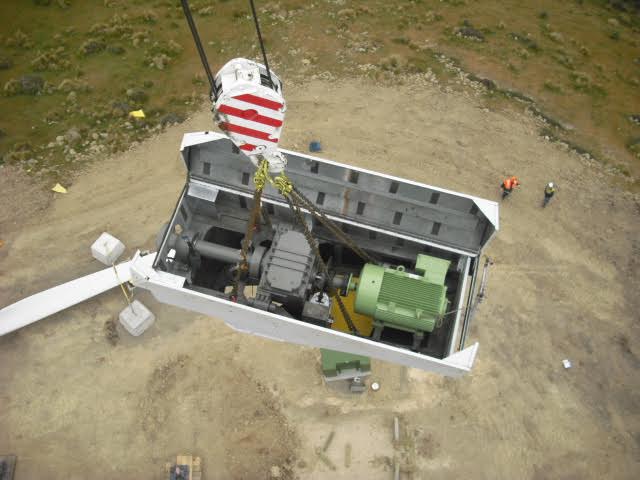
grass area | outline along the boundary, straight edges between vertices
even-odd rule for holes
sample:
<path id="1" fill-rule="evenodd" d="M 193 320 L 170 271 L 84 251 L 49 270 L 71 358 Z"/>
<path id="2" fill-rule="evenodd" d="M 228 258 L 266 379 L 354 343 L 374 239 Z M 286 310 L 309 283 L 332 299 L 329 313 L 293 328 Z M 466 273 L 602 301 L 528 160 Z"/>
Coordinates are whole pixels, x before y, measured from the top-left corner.
<path id="1" fill-rule="evenodd" d="M 439 50 L 459 58 L 464 68 L 482 77 L 491 79 L 504 88 L 518 91 L 535 100 L 539 108 L 570 129 L 562 134 L 573 143 L 582 145 L 605 161 L 627 165 L 624 170 L 638 177 L 640 157 L 628 147 L 630 139 L 638 136 L 638 126 L 628 119 L 640 108 L 640 19 L 636 2 L 575 1 L 561 2 L 549 1 L 525 2 L 505 0 L 500 2 L 482 1 L 435 7 L 443 25 L 441 31 L 431 32 L 433 42 Z M 465 20 L 485 36 L 481 42 L 448 35 L 444 25 L 453 25 Z"/>
<path id="2" fill-rule="evenodd" d="M 406 0 L 357 2 L 344 0 L 284 0 L 267 2 L 257 1 L 268 52 L 281 78 L 286 82 L 316 77 L 368 76 L 383 79 L 403 74 L 432 72 L 444 83 L 456 76 L 440 59 L 441 52 L 463 69 L 476 75 L 488 89 L 487 102 L 503 106 L 504 91 L 511 100 L 535 101 L 536 108 L 559 125 L 572 126 L 561 135 L 637 178 L 640 169 L 637 143 L 640 126 L 628 118 L 640 113 L 640 18 L 633 1 L 569 1 L 539 0 L 531 3 L 518 0 Z M 20 162 L 26 169 L 58 178 L 81 168 L 93 153 L 120 151 L 171 121 L 180 121 L 207 92 L 198 58 L 178 0 L 8 0 L 0 4 L 0 15 L 7 20 L 0 32 L 0 109 L 0 151 L 3 162 Z M 191 5 L 214 70 L 234 56 L 260 57 L 246 0 L 192 0 Z M 148 118 L 135 122 L 127 117 L 129 109 L 143 108 Z"/>

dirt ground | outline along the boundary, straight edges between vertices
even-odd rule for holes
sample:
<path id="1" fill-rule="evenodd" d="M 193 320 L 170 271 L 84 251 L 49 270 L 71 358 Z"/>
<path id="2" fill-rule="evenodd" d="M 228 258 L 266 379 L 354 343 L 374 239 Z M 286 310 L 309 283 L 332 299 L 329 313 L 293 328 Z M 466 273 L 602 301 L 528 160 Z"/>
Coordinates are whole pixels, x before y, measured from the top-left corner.
<path id="1" fill-rule="evenodd" d="M 143 292 L 137 295 L 158 316 L 155 325 L 141 337 L 131 338 L 118 326 L 119 339 L 114 347 L 105 339 L 104 322 L 115 319 L 125 300 L 116 290 L 0 339 L 0 454 L 18 454 L 16 479 L 163 478 L 162 465 L 180 452 L 201 455 L 206 479 L 265 479 L 279 472 L 282 478 L 390 479 L 394 460 L 400 460 L 402 479 L 633 479 L 640 472 L 639 309 L 640 202 L 595 164 L 538 137 L 535 121 L 524 114 L 483 109 L 471 94 L 448 93 L 415 78 L 395 88 L 350 81 L 297 85 L 287 91 L 289 108 L 283 146 L 303 150 L 311 139 L 321 140 L 327 158 L 489 198 L 497 198 L 501 176 L 516 173 L 524 184 L 501 208 L 501 230 L 486 252 L 493 259 L 487 299 L 480 308 L 469 338 L 481 344 L 475 370 L 463 379 L 451 379 L 374 361 L 373 378 L 381 383 L 381 391 L 354 396 L 322 384 L 318 351 L 236 333 L 219 321 L 161 305 Z M 205 110 L 123 155 L 99 161 L 70 185 L 67 196 L 44 192 L 12 169 L 0 169 L 0 306 L 102 267 L 90 257 L 89 246 L 103 230 L 123 239 L 131 255 L 137 247 L 152 249 L 157 230 L 167 220 L 184 182 L 184 170 L 177 153 L 182 133 L 211 128 L 210 112 Z M 555 180 L 560 190 L 547 210 L 540 209 L 544 183 Z M 326 453 L 335 471 L 315 454 L 332 430 L 336 434 Z M 401 444 L 392 445 L 392 423 L 397 414 L 403 427 Z M 345 467 L 346 444 L 352 448 L 350 467 Z M 565 357 L 573 363 L 571 370 L 561 366 Z"/>

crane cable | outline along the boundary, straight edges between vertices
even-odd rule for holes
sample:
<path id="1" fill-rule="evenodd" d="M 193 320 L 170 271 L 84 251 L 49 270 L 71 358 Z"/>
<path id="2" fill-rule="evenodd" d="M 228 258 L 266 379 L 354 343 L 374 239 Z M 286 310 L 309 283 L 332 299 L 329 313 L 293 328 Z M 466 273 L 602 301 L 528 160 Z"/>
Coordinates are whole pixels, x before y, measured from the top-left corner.
<path id="1" fill-rule="evenodd" d="M 323 211 L 319 209 L 299 190 L 294 186 L 292 186 L 293 192 L 301 203 L 307 208 L 313 216 L 317 219 L 339 240 L 351 249 L 367 263 L 380 264 L 380 262 L 375 259 L 361 248 L 332 221 L 325 215 Z"/>
<path id="2" fill-rule="evenodd" d="M 280 190 L 280 192 L 288 203 L 291 210 L 302 229 L 307 242 L 316 256 L 320 267 L 325 277 L 326 286 L 328 284 L 329 295 L 335 299 L 346 323 L 351 333 L 357 336 L 361 336 L 342 300 L 339 291 L 332 285 L 332 277 L 320 253 L 318 245 L 310 231 L 304 219 L 300 205 L 290 191 Z"/>
<path id="3" fill-rule="evenodd" d="M 188 0 L 181 0 L 183 11 L 191 32 L 202 64 L 208 79 L 211 88 L 210 93 L 211 96 L 214 101 L 218 99 L 218 89 L 216 86 L 214 78 L 205 52 L 196 26 L 189 6 Z"/>
<path id="4" fill-rule="evenodd" d="M 264 187 L 270 177 L 268 172 L 269 162 L 263 157 L 254 176 L 254 182 L 255 188 L 253 198 L 253 203 L 245 235 L 242 241 L 241 248 L 241 260 L 238 268 L 235 273 L 235 279 L 231 297 L 235 300 L 239 297 L 244 297 L 243 287 L 243 282 L 249 269 L 248 256 L 248 252 L 251 246 L 254 233 L 261 215 L 263 215 L 261 205 L 261 199 Z"/>
<path id="5" fill-rule="evenodd" d="M 352 250 L 367 263 L 380 264 L 380 262 L 374 258 L 361 248 L 330 219 L 326 216 L 324 212 L 316 207 L 300 190 L 296 188 L 283 171 L 279 176 L 274 179 L 269 177 L 270 182 L 285 198 L 290 195 L 295 197 L 296 202 L 300 204 L 316 219 L 321 223 L 340 241 Z"/>
<path id="6" fill-rule="evenodd" d="M 274 86 L 271 75 L 270 68 L 268 62 L 266 51 L 259 24 L 258 18 L 254 4 L 254 0 L 250 0 L 250 4 L 259 44 L 261 49 L 264 61 L 268 79 L 271 87 L 273 88 Z"/>
<path id="7" fill-rule="evenodd" d="M 321 270 L 324 275 L 330 296 L 335 299 L 342 315 L 351 333 L 361 336 L 342 300 L 339 291 L 332 285 L 332 277 L 326 264 L 322 257 L 317 243 L 303 217 L 302 208 L 306 207 L 310 214 L 321 222 L 339 239 L 367 262 L 378 263 L 347 236 L 320 210 L 315 207 L 292 183 L 285 173 L 281 172 L 275 179 L 269 175 L 268 162 L 263 157 L 254 176 L 255 191 L 254 189 L 253 205 L 247 226 L 246 233 L 241 245 L 241 261 L 235 275 L 235 280 L 231 296 L 234 301 L 244 296 L 242 289 L 244 278 L 249 269 L 248 258 L 248 253 L 257 224 L 261 216 L 266 220 L 268 217 L 261 204 L 262 193 L 268 181 L 285 199 L 296 221 L 302 229 L 306 240 L 317 258 Z"/>
<path id="8" fill-rule="evenodd" d="M 284 172 L 273 180 L 269 174 L 267 160 L 263 157 L 254 176 L 255 188 L 253 198 L 253 204 L 247 227 L 246 233 L 241 245 L 241 260 L 235 274 L 235 279 L 231 295 L 232 299 L 236 300 L 239 296 L 244 297 L 243 282 L 249 269 L 248 254 L 257 224 L 261 217 L 268 225 L 272 224 L 267 213 L 262 208 L 261 199 L 265 184 L 269 181 L 286 199 L 291 209 L 304 231 L 305 236 L 309 244 L 316 254 L 332 294 L 336 299 L 343 315 L 351 331 L 355 334 L 359 334 L 337 291 L 331 284 L 331 278 L 327 266 L 320 255 L 318 247 L 302 216 L 300 203 L 305 205 L 308 211 L 338 238 L 350 248 L 364 260 L 371 263 L 378 263 L 350 239 L 330 220 L 307 199 L 300 191 L 295 188 Z M 181 0 L 183 11 L 191 32 L 202 64 L 210 84 L 212 100 L 217 100 L 219 93 L 205 52 L 187 0 Z M 267 75 L 270 86 L 274 87 L 265 47 L 260 28 L 254 0 L 249 0 L 257 35 L 264 61 Z M 130 299 L 121 285 L 125 297 L 130 304 Z"/>
<path id="9" fill-rule="evenodd" d="M 262 209 L 261 202 L 262 192 L 267 181 L 273 185 L 286 200 L 294 216 L 302 228 L 307 241 L 317 257 L 329 288 L 329 292 L 336 300 L 340 310 L 351 332 L 360 335 L 351 318 L 337 290 L 332 284 L 332 278 L 326 264 L 322 258 L 317 244 L 302 216 L 302 209 L 301 204 L 333 234 L 367 262 L 379 264 L 375 260 L 357 245 L 334 224 L 322 211 L 317 209 L 293 184 L 283 171 L 274 180 L 269 174 L 267 160 L 263 158 L 254 177 L 255 188 L 252 208 L 245 237 L 242 242 L 240 266 L 236 272 L 236 279 L 233 296 L 244 295 L 240 292 L 242 285 L 242 280 L 249 268 L 248 261 L 248 253 L 257 223 L 261 216 L 267 224 L 271 223 L 267 213 Z M 255 7 L 254 0 L 249 0 L 258 39 L 263 57 L 268 79 L 271 87 L 274 86 L 264 44 Z"/>

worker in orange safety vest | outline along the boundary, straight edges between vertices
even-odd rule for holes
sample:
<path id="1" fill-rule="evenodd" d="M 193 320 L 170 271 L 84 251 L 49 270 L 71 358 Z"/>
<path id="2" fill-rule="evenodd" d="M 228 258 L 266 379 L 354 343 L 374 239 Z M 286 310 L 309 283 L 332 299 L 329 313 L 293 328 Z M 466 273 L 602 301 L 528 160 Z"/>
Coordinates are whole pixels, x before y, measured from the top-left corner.
<path id="1" fill-rule="evenodd" d="M 521 184 L 516 176 L 510 176 L 505 179 L 501 184 L 502 192 L 502 197 L 503 199 L 509 195 L 513 190 L 513 189 L 517 187 Z"/>

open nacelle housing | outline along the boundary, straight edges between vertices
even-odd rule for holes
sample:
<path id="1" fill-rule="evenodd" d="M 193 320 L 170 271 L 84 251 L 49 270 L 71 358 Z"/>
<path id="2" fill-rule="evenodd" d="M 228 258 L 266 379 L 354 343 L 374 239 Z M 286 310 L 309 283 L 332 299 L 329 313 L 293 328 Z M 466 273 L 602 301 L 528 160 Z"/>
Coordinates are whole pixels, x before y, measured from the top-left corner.
<path id="1" fill-rule="evenodd" d="M 181 150 L 188 172 L 187 182 L 169 222 L 161 231 L 158 240 L 159 249 L 152 270 L 139 272 L 139 279 L 159 300 L 220 318 L 236 329 L 275 339 L 364 355 L 453 376 L 470 371 L 478 344 L 464 348 L 461 332 L 467 327 L 472 290 L 482 249 L 498 229 L 498 205 L 494 202 L 282 149 L 288 161 L 287 174 L 293 184 L 345 232 L 357 245 L 386 266 L 410 272 L 416 270 L 417 257 L 422 254 L 450 261 L 445 280 L 448 311 L 430 332 L 423 332 L 417 343 L 415 332 L 389 327 L 375 335 L 365 330 L 359 337 L 337 329 L 336 309 L 324 291 L 329 280 L 323 277 L 318 261 L 283 197 L 269 184 L 262 195 L 263 211 L 249 256 L 249 275 L 243 290 L 247 301 L 235 302 L 229 297 L 253 201 L 255 166 L 228 138 L 213 132 L 199 132 L 185 135 Z M 310 215 L 306 213 L 305 220 L 338 289 L 347 294 L 346 284 L 361 272 L 365 262 Z"/>

